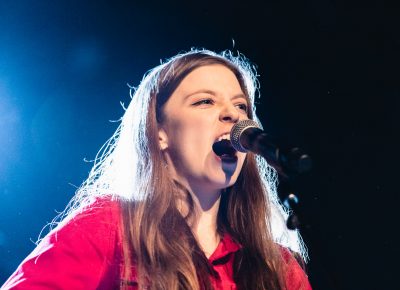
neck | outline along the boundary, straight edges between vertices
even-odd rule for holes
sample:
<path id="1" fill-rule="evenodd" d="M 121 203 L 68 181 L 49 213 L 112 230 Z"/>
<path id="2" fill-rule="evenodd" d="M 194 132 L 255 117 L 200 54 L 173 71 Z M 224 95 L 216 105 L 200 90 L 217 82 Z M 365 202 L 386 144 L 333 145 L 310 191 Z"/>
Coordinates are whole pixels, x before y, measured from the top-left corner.
<path id="1" fill-rule="evenodd" d="M 220 240 L 220 237 L 217 230 L 217 221 L 221 194 L 221 190 L 214 189 L 210 190 L 203 187 L 205 186 L 196 186 L 192 183 L 182 181 L 177 179 L 178 183 L 188 190 L 193 200 L 193 213 L 190 213 L 190 217 L 187 221 L 199 245 L 204 252 L 207 258 L 212 254 L 218 245 Z M 183 195 L 178 201 L 178 208 L 183 216 L 188 216 L 189 210 L 188 204 L 184 201 L 187 199 Z"/>
<path id="2" fill-rule="evenodd" d="M 194 200 L 194 212 L 193 216 L 189 221 L 189 226 L 191 227 L 192 231 L 200 246 L 203 250 L 206 256 L 209 257 L 214 251 L 220 241 L 220 237 L 217 230 L 217 221 L 220 202 L 220 197 L 221 193 L 219 190 L 218 192 L 210 193 L 209 192 L 195 193 L 192 195 Z"/>

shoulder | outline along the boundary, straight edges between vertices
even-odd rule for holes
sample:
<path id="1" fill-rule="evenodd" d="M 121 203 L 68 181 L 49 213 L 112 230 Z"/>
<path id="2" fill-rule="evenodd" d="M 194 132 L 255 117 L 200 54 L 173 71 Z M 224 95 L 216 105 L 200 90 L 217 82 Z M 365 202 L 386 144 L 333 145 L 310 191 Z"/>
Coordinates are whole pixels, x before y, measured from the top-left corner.
<path id="1" fill-rule="evenodd" d="M 290 250 L 284 247 L 279 246 L 283 260 L 285 261 L 286 269 L 286 285 L 288 290 L 299 290 L 297 289 L 306 290 L 311 290 L 311 286 L 308 280 L 308 277 L 305 272 L 303 268 L 304 264 L 295 258 L 296 253 L 291 252 Z M 302 265 L 300 267 L 300 262 Z"/>
<path id="2" fill-rule="evenodd" d="M 120 227 L 120 209 L 119 202 L 110 198 L 100 198 L 102 199 L 97 199 L 89 205 L 72 213 L 59 223 L 56 228 L 49 233 L 44 239 L 49 239 L 56 244 L 63 237 L 68 239 L 72 237 L 79 240 L 81 238 L 85 239 L 92 238 L 101 237 L 100 242 L 105 240 L 110 235 L 114 235 Z"/>
<path id="3" fill-rule="evenodd" d="M 85 226 L 86 224 L 91 225 L 94 223 L 99 227 L 114 227 L 119 224 L 120 216 L 120 205 L 118 201 L 111 198 L 105 198 L 107 197 L 97 199 L 89 205 L 84 207 L 83 209 L 79 210 L 74 213 L 68 218 L 60 224 L 61 228 L 68 225 L 74 225 Z"/>
<path id="4" fill-rule="evenodd" d="M 77 246 L 90 243 L 94 248 L 101 249 L 104 251 L 114 246 L 116 242 L 120 239 L 121 219 L 119 202 L 110 198 L 101 198 L 96 200 L 88 206 L 73 214 L 64 221 L 52 232 L 48 236 L 48 238 L 56 247 L 59 242 L 68 242 Z"/>
<path id="5" fill-rule="evenodd" d="M 42 240 L 36 248 L 27 259 L 35 257 L 36 263 L 42 259 L 42 254 L 51 255 L 54 261 L 64 258 L 66 260 L 70 259 L 74 262 L 79 261 L 91 264 L 100 264 L 113 259 L 121 243 L 121 219 L 119 202 L 110 198 L 101 198 L 96 200 L 92 203 L 81 210 L 75 212 L 64 220 Z"/>
<path id="6" fill-rule="evenodd" d="M 25 259 L 15 272 L 4 285 L 4 289 L 94 289 L 102 285 L 113 287 L 119 272 L 120 254 L 121 249 L 120 218 L 119 202 L 109 199 L 98 199 L 88 206 L 67 218 L 46 236 L 42 240 L 29 256 Z"/>

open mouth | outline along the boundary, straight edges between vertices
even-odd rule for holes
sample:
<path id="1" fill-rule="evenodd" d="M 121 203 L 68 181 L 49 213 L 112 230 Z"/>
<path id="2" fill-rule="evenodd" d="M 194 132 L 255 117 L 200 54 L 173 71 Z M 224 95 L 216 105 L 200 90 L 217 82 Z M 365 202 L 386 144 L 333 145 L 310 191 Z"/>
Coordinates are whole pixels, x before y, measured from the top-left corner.
<path id="1" fill-rule="evenodd" d="M 229 163 L 233 163 L 237 161 L 236 151 L 232 146 L 230 141 L 225 139 L 218 141 L 213 144 L 212 148 L 215 154 L 221 158 L 221 161 Z"/>

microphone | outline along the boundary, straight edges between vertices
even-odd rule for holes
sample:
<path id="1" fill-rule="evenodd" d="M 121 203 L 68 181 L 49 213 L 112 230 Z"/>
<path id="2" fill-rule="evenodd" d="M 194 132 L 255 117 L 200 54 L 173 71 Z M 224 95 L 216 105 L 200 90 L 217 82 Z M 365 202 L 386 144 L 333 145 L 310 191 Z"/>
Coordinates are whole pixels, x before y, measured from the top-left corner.
<path id="1" fill-rule="evenodd" d="M 270 165 L 274 167 L 278 172 L 282 173 L 284 169 L 294 173 L 302 173 L 310 170 L 312 166 L 311 158 L 298 147 L 277 146 L 274 138 L 264 132 L 255 121 L 247 119 L 249 120 L 242 120 L 235 124 L 231 130 L 230 135 L 231 143 L 235 150 L 242 152 L 247 152 L 249 151 L 264 157 Z"/>

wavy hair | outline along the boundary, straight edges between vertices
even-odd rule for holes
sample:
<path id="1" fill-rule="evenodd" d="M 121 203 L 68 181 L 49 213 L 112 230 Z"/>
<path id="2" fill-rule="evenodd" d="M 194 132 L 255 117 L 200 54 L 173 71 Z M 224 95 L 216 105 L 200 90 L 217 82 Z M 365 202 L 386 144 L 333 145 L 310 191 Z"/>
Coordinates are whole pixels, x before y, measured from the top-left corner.
<path id="1" fill-rule="evenodd" d="M 139 289 L 212 289 L 209 277 L 212 272 L 186 221 L 189 216 L 184 216 L 177 210 L 177 199 L 181 198 L 183 193 L 189 206 L 193 207 L 193 201 L 187 190 L 172 180 L 165 165 L 164 157 L 158 142 L 158 129 L 163 120 L 163 106 L 185 76 L 198 67 L 215 64 L 223 65 L 234 73 L 250 104 L 249 117 L 259 123 L 255 113 L 254 101 L 258 94 L 258 83 L 255 67 L 241 54 L 235 55 L 229 51 L 218 53 L 203 49 L 194 49 L 174 56 L 146 73 L 139 86 L 131 89 L 131 100 L 114 135 L 105 143 L 96 156 L 93 167 L 86 181 L 81 185 L 65 211 L 57 218 L 64 221 L 91 204 L 99 197 L 110 197 L 119 200 L 122 209 L 124 266 L 124 277 L 130 279 L 130 271 L 132 264 L 137 269 Z M 243 247 L 236 255 L 234 266 L 234 277 L 239 289 L 284 289 L 284 264 L 278 244 L 289 248 L 306 258 L 306 252 L 299 234 L 286 228 L 287 213 L 281 205 L 277 196 L 277 173 L 264 159 L 249 153 L 246 158 L 241 172 L 236 183 L 222 192 L 218 218 L 218 232 L 228 232 Z"/>

